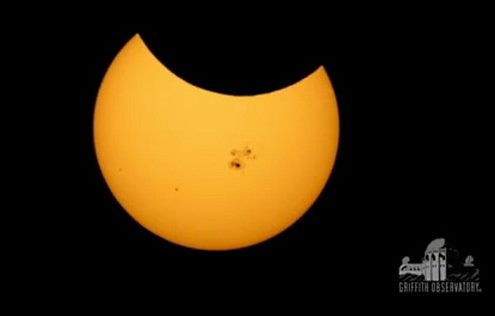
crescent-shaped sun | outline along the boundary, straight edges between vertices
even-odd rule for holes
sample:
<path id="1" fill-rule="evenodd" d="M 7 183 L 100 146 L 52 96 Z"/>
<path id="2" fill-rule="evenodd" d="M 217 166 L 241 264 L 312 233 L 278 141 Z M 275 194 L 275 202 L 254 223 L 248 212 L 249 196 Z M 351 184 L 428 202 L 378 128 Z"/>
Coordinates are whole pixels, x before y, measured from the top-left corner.
<path id="1" fill-rule="evenodd" d="M 338 146 L 339 122 L 336 98 L 329 77 L 322 66 L 295 84 L 273 92 L 254 96 L 230 96 L 201 89 L 177 77 L 154 57 L 137 34 L 123 48 L 110 66 L 99 89 L 94 116 L 94 141 L 98 162 L 105 180 L 114 196 L 126 211 L 139 223 L 153 233 L 171 242 L 196 249 L 223 250 L 245 247 L 267 240 L 289 227 L 309 209 L 325 186 L 335 161 Z"/>

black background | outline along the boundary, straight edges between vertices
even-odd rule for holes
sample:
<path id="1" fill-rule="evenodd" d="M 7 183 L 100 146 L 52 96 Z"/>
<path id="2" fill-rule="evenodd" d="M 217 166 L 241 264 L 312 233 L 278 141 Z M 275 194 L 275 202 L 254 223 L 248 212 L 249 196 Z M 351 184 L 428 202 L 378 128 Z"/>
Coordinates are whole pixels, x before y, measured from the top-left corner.
<path id="1" fill-rule="evenodd" d="M 27 228 L 12 235 L 32 276 L 63 283 L 66 288 L 85 284 L 97 290 L 103 283 L 124 288 L 133 282 L 140 282 L 138 289 L 152 287 L 173 291 L 178 284 L 191 288 L 203 288 L 210 293 L 249 291 L 252 285 L 261 290 L 252 296 L 287 294 L 312 297 L 317 301 L 339 303 L 341 298 L 379 298 L 399 300 L 412 295 L 398 295 L 398 268 L 404 255 L 418 262 L 427 244 L 434 238 L 443 237 L 457 246 L 462 254 L 472 254 L 480 270 L 484 296 L 490 289 L 489 215 L 493 208 L 489 196 L 491 167 L 489 163 L 490 128 L 489 66 L 488 31 L 482 10 L 465 10 L 461 8 L 359 8 L 328 7 L 273 14 L 261 9 L 248 13 L 237 9 L 228 14 L 206 14 L 201 9 L 176 11 L 171 8 L 160 9 L 163 15 L 157 17 L 140 10 L 136 18 L 117 14 L 81 14 L 79 18 L 69 14 L 38 20 L 25 19 L 13 38 L 15 57 L 25 60 L 11 81 L 34 87 L 28 92 L 16 90 L 19 115 L 17 150 L 28 154 L 12 157 L 24 166 L 12 185 L 19 194 L 16 198 L 20 217 L 29 219 Z M 137 31 L 141 33 L 157 57 L 181 77 L 201 87 L 232 94 L 250 94 L 270 91 L 297 81 L 319 64 L 326 67 L 336 91 L 341 118 L 341 137 L 337 161 L 330 180 L 319 199 L 306 215 L 291 228 L 267 242 L 249 248 L 225 252 L 209 252 L 186 249 L 154 236 L 132 220 L 112 196 L 97 166 L 92 137 L 92 117 L 98 88 L 106 70 L 119 50 Z"/>

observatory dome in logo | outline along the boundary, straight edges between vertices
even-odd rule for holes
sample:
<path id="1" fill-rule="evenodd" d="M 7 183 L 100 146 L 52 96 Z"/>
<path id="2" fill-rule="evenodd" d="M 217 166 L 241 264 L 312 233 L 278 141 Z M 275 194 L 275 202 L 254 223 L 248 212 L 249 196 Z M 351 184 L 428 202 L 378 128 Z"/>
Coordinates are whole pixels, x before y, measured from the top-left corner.
<path id="1" fill-rule="evenodd" d="M 444 238 L 439 238 L 430 242 L 427 246 L 421 259 L 416 263 L 410 262 L 410 258 L 407 256 L 402 259 L 402 263 L 399 268 L 399 292 L 403 293 L 412 292 L 437 292 L 441 293 L 456 292 L 466 293 L 481 292 L 479 270 L 475 264 L 474 257 L 471 255 L 461 256 L 457 249 L 448 245 Z"/>

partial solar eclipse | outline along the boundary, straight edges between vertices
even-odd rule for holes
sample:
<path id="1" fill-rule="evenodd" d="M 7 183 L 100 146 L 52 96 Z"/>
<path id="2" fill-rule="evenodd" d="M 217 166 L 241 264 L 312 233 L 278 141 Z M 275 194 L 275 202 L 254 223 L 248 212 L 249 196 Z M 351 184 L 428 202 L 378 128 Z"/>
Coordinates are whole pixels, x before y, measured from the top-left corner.
<path id="1" fill-rule="evenodd" d="M 295 84 L 273 92 L 250 96 L 232 96 L 209 91 L 195 86 L 178 77 L 155 58 L 139 35 L 135 35 L 119 53 L 107 71 L 98 93 L 94 116 L 94 140 L 98 162 L 105 180 L 114 196 L 131 217 L 151 232 L 173 243 L 192 248 L 208 250 L 227 250 L 245 247 L 262 242 L 282 232 L 294 223 L 309 209 L 323 189 L 329 177 L 336 158 L 339 134 L 339 122 L 336 98 L 329 77 L 322 66 Z"/>

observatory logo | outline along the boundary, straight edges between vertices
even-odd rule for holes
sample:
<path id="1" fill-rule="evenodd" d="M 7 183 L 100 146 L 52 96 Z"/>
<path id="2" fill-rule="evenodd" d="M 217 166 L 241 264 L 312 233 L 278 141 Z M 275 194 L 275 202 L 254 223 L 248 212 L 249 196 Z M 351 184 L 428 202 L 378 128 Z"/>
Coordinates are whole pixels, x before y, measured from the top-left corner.
<path id="1" fill-rule="evenodd" d="M 480 284 L 480 272 L 475 263 L 475 258 L 469 254 L 461 256 L 458 250 L 452 247 L 446 245 L 445 239 L 441 238 L 434 240 L 427 246 L 420 263 L 411 263 L 409 257 L 404 257 L 399 268 L 399 293 L 481 293 L 482 291 Z"/>

